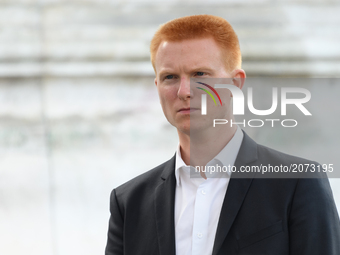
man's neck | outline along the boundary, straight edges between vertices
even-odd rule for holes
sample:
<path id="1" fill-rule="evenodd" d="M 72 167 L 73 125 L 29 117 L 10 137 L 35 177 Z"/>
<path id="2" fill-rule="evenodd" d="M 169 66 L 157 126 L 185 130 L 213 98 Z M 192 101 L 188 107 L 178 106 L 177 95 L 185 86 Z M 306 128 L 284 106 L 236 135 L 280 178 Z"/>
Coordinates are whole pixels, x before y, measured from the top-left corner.
<path id="1" fill-rule="evenodd" d="M 208 130 L 204 132 L 185 134 L 178 131 L 181 153 L 182 158 L 186 165 L 199 166 L 204 166 L 211 160 L 227 145 L 234 135 L 237 129 L 235 125 L 231 127 L 226 125 L 214 128 L 214 131 Z"/>

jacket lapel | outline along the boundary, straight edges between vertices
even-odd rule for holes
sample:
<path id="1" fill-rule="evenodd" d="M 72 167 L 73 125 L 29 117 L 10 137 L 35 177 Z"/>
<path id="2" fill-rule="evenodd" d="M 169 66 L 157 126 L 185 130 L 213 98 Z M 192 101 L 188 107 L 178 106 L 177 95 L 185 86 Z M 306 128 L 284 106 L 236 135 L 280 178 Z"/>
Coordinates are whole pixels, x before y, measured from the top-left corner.
<path id="1" fill-rule="evenodd" d="M 155 210 L 156 220 L 157 234 L 159 246 L 160 254 L 163 255 L 175 255 L 175 234 L 174 211 L 175 195 L 176 181 L 174 172 L 175 166 L 175 156 L 167 162 L 162 173 L 160 183 L 155 190 Z"/>
<path id="2" fill-rule="evenodd" d="M 238 173 L 234 172 L 236 173 L 232 173 L 230 181 L 227 190 L 223 203 L 216 233 L 215 241 L 212 255 L 217 255 L 236 217 L 246 195 L 253 179 L 254 173 Z M 244 132 L 244 137 L 236 160 L 235 165 L 237 169 L 248 164 L 253 161 L 257 160 L 257 144 L 248 136 Z"/>

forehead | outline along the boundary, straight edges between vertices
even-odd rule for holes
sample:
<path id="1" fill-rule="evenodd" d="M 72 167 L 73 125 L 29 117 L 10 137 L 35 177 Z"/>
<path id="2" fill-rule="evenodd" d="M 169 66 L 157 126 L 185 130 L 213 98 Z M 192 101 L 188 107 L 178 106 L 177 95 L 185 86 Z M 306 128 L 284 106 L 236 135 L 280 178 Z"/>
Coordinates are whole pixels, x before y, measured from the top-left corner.
<path id="1" fill-rule="evenodd" d="M 209 38 L 191 39 L 185 40 L 173 42 L 174 41 L 163 41 L 160 45 L 157 52 L 155 60 L 156 69 L 167 67 L 172 67 L 178 65 L 187 65 L 196 66 L 201 64 L 210 65 L 222 64 L 222 53 L 221 49 L 218 45 L 213 38 L 207 37 Z"/>

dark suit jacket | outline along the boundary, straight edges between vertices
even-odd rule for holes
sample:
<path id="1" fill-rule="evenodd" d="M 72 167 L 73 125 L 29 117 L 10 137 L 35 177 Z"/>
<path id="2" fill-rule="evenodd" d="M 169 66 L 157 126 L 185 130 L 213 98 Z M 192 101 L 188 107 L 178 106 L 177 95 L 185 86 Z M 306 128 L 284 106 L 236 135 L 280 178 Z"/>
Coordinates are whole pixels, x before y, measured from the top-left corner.
<path id="1" fill-rule="evenodd" d="M 241 176 L 233 173 L 224 200 L 217 229 L 213 251 L 213 255 L 255 254 L 286 255 L 340 255 L 340 224 L 331 189 L 327 178 L 309 178 L 265 179 L 253 178 L 255 174 L 248 174 L 247 178 L 236 178 Z M 174 203 L 176 182 L 174 173 L 175 165 L 175 156 L 168 161 L 120 186 L 112 191 L 110 205 L 111 216 L 109 222 L 108 238 L 105 254 L 110 255 L 159 255 L 175 255 Z M 245 134 L 235 165 L 238 169 L 242 165 L 254 165 L 267 164 L 314 163 L 300 158 L 287 155 L 257 144 Z"/>

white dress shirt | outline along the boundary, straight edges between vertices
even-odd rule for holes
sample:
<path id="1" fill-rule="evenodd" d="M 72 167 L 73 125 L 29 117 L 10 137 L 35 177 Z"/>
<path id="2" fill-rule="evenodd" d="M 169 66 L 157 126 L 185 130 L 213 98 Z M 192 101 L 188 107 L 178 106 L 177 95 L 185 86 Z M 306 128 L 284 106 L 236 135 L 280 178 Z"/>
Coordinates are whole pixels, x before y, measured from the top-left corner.
<path id="1" fill-rule="evenodd" d="M 218 222 L 223 202 L 229 182 L 229 174 L 224 173 L 224 178 L 216 178 L 216 173 L 210 174 L 206 173 L 207 179 L 205 179 L 197 172 L 193 166 L 187 166 L 181 158 L 180 145 L 176 153 L 176 164 L 175 175 L 177 183 L 175 197 L 175 227 L 176 255 L 211 255 L 213 248 Z M 216 166 L 217 163 L 220 166 L 233 166 L 243 139 L 243 131 L 238 127 L 236 132 L 233 137 L 225 147 L 221 150 L 219 154 L 208 163 L 207 166 Z M 191 178 L 190 175 L 190 168 L 191 170 Z"/>

